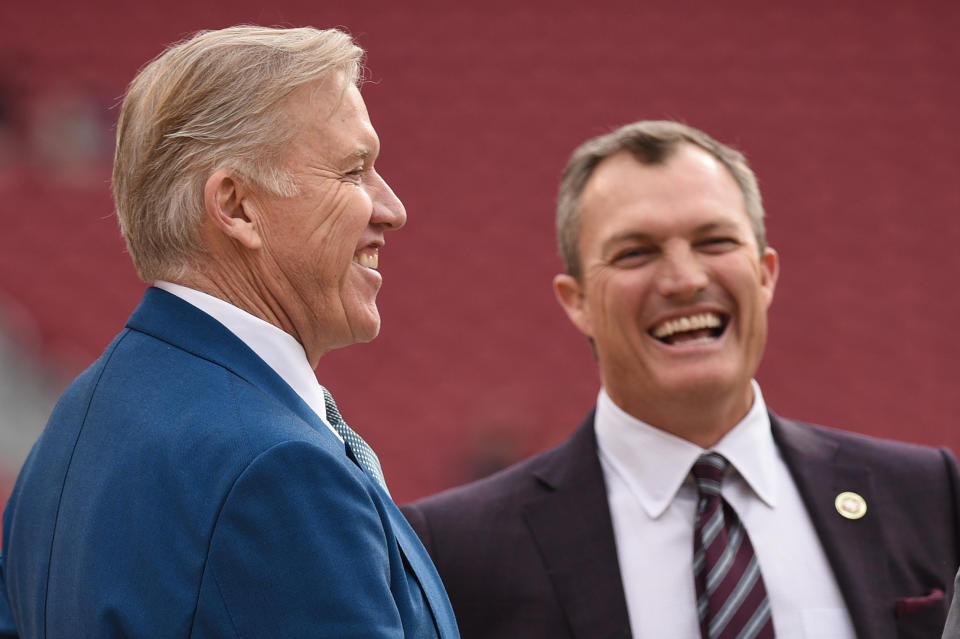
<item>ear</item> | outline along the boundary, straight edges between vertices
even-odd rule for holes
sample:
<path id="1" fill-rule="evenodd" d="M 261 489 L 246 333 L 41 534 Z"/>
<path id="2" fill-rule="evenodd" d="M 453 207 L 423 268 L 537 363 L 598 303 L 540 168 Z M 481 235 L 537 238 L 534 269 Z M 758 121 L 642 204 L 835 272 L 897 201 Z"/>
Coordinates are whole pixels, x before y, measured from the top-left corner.
<path id="1" fill-rule="evenodd" d="M 578 280 L 568 274 L 557 274 L 553 280 L 553 285 L 555 296 L 571 321 L 586 337 L 593 337 L 592 325 L 585 301 L 585 292 Z"/>
<path id="2" fill-rule="evenodd" d="M 207 217 L 212 221 L 215 228 L 229 238 L 252 250 L 261 249 L 262 239 L 260 232 L 259 214 L 245 187 L 229 169 L 219 169 L 208 178 L 204 191 L 204 206 Z"/>
<path id="3" fill-rule="evenodd" d="M 772 302 L 779 273 L 779 257 L 777 252 L 773 249 L 769 247 L 765 249 L 760 261 L 760 270 L 761 286 L 765 292 L 766 298 L 766 303 L 768 307 Z"/>

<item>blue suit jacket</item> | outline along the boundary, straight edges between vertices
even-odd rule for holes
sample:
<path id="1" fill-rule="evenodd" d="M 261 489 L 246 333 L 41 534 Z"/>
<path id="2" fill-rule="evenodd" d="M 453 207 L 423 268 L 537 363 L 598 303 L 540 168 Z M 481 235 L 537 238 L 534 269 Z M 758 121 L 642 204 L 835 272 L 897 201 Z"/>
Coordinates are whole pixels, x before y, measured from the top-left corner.
<path id="1" fill-rule="evenodd" d="M 458 638 L 448 598 L 429 557 L 389 496 L 346 455 L 344 446 L 277 374 L 220 323 L 176 297 L 152 287 L 108 350 L 65 392 L 23 468 L 5 512 L 0 577 L 0 635 L 14 623 L 21 638 L 203 637 Z"/>

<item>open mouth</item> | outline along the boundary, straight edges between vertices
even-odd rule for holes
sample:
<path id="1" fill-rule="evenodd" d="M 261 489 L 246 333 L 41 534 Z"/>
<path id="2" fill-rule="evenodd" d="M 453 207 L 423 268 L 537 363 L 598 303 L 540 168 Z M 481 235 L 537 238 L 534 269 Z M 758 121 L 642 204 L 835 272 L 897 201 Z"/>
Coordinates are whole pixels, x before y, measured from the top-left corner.
<path id="1" fill-rule="evenodd" d="M 360 266 L 374 270 L 377 270 L 379 262 L 378 248 L 373 246 L 368 246 L 357 251 L 353 257 L 353 262 L 359 264 Z"/>
<path id="2" fill-rule="evenodd" d="M 730 317 L 709 311 L 692 315 L 667 320 L 656 325 L 649 330 L 650 335 L 662 342 L 671 345 L 683 345 L 712 342 L 720 337 L 724 333 Z"/>

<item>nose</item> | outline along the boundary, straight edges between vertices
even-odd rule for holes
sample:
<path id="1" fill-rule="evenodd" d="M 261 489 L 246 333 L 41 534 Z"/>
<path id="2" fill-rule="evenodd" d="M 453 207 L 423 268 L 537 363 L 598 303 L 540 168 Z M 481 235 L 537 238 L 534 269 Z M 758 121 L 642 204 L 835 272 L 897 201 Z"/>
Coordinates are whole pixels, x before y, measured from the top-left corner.
<path id="1" fill-rule="evenodd" d="M 373 212 L 371 220 L 371 225 L 380 225 L 392 230 L 396 230 L 402 227 L 406 222 L 407 217 L 405 207 L 387 183 L 380 175 L 377 173 L 370 193 L 373 205 Z"/>
<path id="2" fill-rule="evenodd" d="M 705 267 L 693 249 L 687 245 L 672 247 L 664 252 L 659 262 L 659 269 L 657 275 L 657 286 L 661 294 L 666 297 L 674 297 L 684 299 L 694 296 L 707 287 L 709 280 Z"/>

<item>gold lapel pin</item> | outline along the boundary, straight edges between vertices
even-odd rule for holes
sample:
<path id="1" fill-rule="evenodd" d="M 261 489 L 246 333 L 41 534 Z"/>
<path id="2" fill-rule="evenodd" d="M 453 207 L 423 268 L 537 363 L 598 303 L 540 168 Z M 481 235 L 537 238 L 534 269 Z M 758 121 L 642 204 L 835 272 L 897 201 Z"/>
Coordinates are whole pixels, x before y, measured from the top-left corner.
<path id="1" fill-rule="evenodd" d="M 847 491 L 838 494 L 835 500 L 835 508 L 840 515 L 848 519 L 854 520 L 862 518 L 865 514 L 867 510 L 867 505 L 865 500 L 860 494 L 853 492 Z"/>

